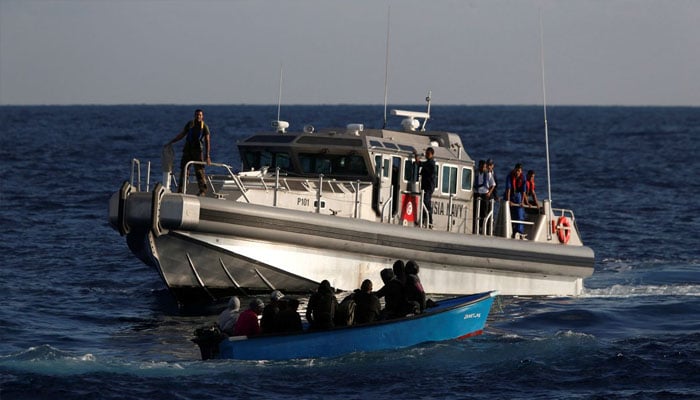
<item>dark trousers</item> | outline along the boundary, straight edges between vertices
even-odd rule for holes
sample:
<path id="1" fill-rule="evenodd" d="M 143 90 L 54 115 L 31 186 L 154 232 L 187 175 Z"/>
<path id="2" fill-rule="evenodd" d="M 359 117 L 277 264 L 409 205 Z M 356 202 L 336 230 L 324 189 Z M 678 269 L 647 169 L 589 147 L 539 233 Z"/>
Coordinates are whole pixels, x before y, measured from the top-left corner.
<path id="1" fill-rule="evenodd" d="M 424 192 L 423 201 L 424 206 L 428 209 L 427 217 L 425 212 L 423 212 L 423 221 L 427 222 L 429 227 L 433 225 L 433 216 L 432 201 L 432 196 L 433 192 Z"/>
<path id="2" fill-rule="evenodd" d="M 201 150 L 193 149 L 185 149 L 184 148 L 180 166 L 181 169 L 179 191 L 181 194 L 187 183 L 186 178 L 186 164 L 191 161 L 202 161 L 202 155 Z M 194 165 L 195 174 L 196 176 L 200 193 L 206 192 L 207 188 L 206 183 L 205 170 L 203 165 Z"/>

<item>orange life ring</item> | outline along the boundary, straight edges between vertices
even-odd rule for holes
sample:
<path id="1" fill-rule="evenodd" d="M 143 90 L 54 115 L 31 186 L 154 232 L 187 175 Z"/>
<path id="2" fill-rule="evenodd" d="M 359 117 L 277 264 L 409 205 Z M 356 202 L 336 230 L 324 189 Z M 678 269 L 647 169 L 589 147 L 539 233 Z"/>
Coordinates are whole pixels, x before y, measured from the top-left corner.
<path id="1" fill-rule="evenodd" d="M 571 225 L 569 219 L 564 216 L 560 216 L 557 221 L 557 230 L 556 230 L 559 241 L 564 244 L 568 243 L 571 235 L 571 231 L 570 229 Z"/>

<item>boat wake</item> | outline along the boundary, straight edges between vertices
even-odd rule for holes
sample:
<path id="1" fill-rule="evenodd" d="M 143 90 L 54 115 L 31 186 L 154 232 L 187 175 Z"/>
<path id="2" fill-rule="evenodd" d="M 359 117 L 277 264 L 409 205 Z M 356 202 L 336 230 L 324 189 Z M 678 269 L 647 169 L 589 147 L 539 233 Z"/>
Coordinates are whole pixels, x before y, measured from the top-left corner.
<path id="1" fill-rule="evenodd" d="M 585 298 L 618 297 L 658 296 L 700 296 L 700 285 L 694 284 L 680 284 L 658 285 L 630 285 L 618 284 L 609 287 L 592 289 L 585 288 L 581 296 Z"/>

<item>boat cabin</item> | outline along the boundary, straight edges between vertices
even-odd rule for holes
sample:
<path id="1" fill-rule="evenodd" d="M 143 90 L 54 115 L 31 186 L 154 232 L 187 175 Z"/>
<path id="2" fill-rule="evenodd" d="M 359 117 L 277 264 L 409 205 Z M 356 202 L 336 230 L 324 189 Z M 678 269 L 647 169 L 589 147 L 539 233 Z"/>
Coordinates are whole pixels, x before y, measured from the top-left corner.
<path id="1" fill-rule="evenodd" d="M 445 132 L 406 132 L 383 129 L 366 129 L 360 124 L 350 124 L 344 129 L 327 129 L 318 131 L 308 126 L 301 132 L 259 133 L 237 143 L 242 163 L 242 171 L 260 171 L 269 174 L 278 169 L 280 176 L 313 180 L 323 176 L 323 180 L 357 182 L 372 186 L 372 206 L 375 216 L 390 219 L 399 217 L 406 195 L 417 196 L 421 195 L 418 167 L 414 160 L 416 154 L 423 154 L 427 147 L 432 147 L 435 152 L 438 185 L 433 195 L 434 215 L 444 215 L 449 212 L 449 204 L 453 204 L 453 213 L 460 214 L 458 210 L 463 210 L 472 199 L 472 184 L 474 173 L 474 162 L 462 149 L 461 139 L 456 134 Z M 390 198 L 390 211 L 382 208 Z"/>

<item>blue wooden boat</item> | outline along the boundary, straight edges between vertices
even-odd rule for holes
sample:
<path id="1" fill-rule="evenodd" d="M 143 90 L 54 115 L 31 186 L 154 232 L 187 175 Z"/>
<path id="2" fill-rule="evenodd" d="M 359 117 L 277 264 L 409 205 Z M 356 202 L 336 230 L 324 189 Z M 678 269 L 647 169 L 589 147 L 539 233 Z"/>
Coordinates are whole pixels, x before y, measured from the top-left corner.
<path id="1" fill-rule="evenodd" d="M 481 334 L 484 327 L 492 304 L 497 292 L 491 291 L 447 299 L 437 302 L 435 307 L 429 308 L 422 314 L 402 318 L 322 331 L 247 337 L 243 336 L 226 338 L 219 343 L 219 351 L 216 357 L 225 359 L 262 360 L 279 360 L 333 357 L 356 352 L 364 352 L 405 348 L 423 343 L 466 338 Z"/>

